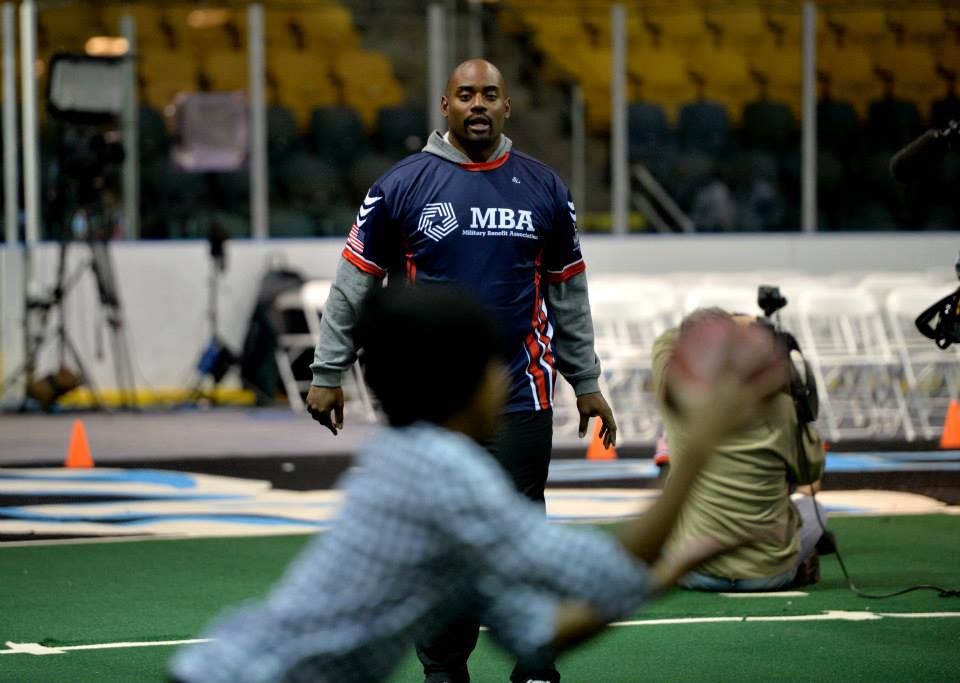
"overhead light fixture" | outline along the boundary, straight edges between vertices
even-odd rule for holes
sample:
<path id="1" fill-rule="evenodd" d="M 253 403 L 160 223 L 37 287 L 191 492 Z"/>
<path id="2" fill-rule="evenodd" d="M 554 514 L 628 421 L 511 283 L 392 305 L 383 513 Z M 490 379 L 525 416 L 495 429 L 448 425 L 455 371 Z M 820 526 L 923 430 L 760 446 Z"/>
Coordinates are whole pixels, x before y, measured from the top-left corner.
<path id="1" fill-rule="evenodd" d="M 187 18 L 187 23 L 189 27 L 196 29 L 217 28 L 225 25 L 232 19 L 232 12 L 228 9 L 206 8 L 208 9 L 196 9 L 190 12 Z"/>
<path id="2" fill-rule="evenodd" d="M 129 51 L 129 42 L 127 38 L 110 36 L 93 36 L 86 41 L 85 48 L 86 55 L 100 57 L 116 57 L 124 55 Z"/>

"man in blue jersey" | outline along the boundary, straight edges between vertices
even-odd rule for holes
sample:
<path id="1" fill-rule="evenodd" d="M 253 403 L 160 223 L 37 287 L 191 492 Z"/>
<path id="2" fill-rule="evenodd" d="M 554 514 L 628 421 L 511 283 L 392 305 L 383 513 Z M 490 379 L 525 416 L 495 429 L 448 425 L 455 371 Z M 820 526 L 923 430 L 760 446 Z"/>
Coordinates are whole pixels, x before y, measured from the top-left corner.
<path id="1" fill-rule="evenodd" d="M 350 232 L 322 320 L 307 405 L 312 416 L 336 434 L 343 425 L 342 373 L 356 360 L 355 316 L 365 298 L 387 278 L 388 285 L 455 284 L 477 296 L 499 320 L 508 342 L 509 394 L 497 435 L 487 447 L 507 471 L 518 491 L 542 505 L 551 452 L 554 385 L 558 370 L 575 389 L 582 437 L 590 417 L 599 417 L 605 446 L 615 444 L 617 427 L 611 410 L 599 389 L 600 364 L 595 352 L 584 265 L 577 234 L 575 209 L 568 190 L 557 174 L 535 159 L 512 149 L 512 141 L 501 133 L 511 108 L 500 71 L 486 60 L 467 60 L 452 72 L 440 108 L 448 123 L 448 133 L 433 132 L 424 150 L 399 162 L 369 189 Z M 467 660 L 476 643 L 479 624 L 472 621 L 452 625 L 432 641 L 417 643 L 428 683 L 467 683 Z M 533 671 L 515 668 L 512 681 L 560 681 L 552 664 Z M 471 342 L 452 330 L 436 344 L 468 346 Z"/>

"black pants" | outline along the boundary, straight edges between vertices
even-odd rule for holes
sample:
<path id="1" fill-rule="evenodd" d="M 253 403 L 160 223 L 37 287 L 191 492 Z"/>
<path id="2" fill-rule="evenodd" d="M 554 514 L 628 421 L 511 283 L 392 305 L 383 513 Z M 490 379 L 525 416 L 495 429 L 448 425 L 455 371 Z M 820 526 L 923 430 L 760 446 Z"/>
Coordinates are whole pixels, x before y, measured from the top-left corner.
<path id="1" fill-rule="evenodd" d="M 545 507 L 544 494 L 552 447 L 553 413 L 549 411 L 510 413 L 502 416 L 497 436 L 486 447 L 511 477 L 517 490 L 531 500 L 538 502 Z M 468 683 L 470 679 L 466 661 L 478 642 L 479 623 L 469 618 L 451 624 L 440 634 L 429 641 L 420 641 L 415 644 L 428 682 L 449 681 L 453 683 Z M 511 675 L 511 681 L 520 682 L 530 679 L 550 681 L 556 683 L 560 680 L 559 674 L 552 665 L 532 671 L 522 669 L 518 662 Z"/>

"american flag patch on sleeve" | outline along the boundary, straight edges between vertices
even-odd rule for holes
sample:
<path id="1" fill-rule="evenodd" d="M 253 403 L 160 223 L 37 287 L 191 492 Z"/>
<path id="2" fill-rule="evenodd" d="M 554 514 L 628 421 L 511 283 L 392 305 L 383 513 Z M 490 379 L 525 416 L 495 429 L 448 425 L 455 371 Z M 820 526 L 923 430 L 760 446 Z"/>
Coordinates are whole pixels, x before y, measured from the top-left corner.
<path id="1" fill-rule="evenodd" d="M 364 237 L 364 231 L 359 228 L 355 223 L 349 233 L 347 239 L 347 244 L 355 251 L 360 254 L 362 254 L 364 249 L 364 245 L 363 241 Z"/>

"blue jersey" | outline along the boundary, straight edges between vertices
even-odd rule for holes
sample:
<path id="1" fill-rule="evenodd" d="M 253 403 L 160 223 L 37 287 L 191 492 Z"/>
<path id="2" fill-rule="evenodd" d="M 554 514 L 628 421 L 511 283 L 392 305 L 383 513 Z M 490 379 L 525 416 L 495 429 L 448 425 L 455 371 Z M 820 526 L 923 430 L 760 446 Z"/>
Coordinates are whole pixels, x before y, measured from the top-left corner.
<path id="1" fill-rule="evenodd" d="M 424 151 L 399 162 L 371 187 L 360 208 L 342 255 L 359 269 L 379 277 L 388 275 L 408 283 L 453 283 L 473 293 L 501 319 L 510 351 L 511 390 L 505 413 L 552 408 L 555 378 L 553 317 L 544 300 L 544 280 L 557 283 L 585 270 L 577 234 L 575 208 L 565 184 L 547 165 L 514 150 L 492 162 L 459 164 Z M 467 341 L 451 338 L 437 343 L 463 343 Z"/>

